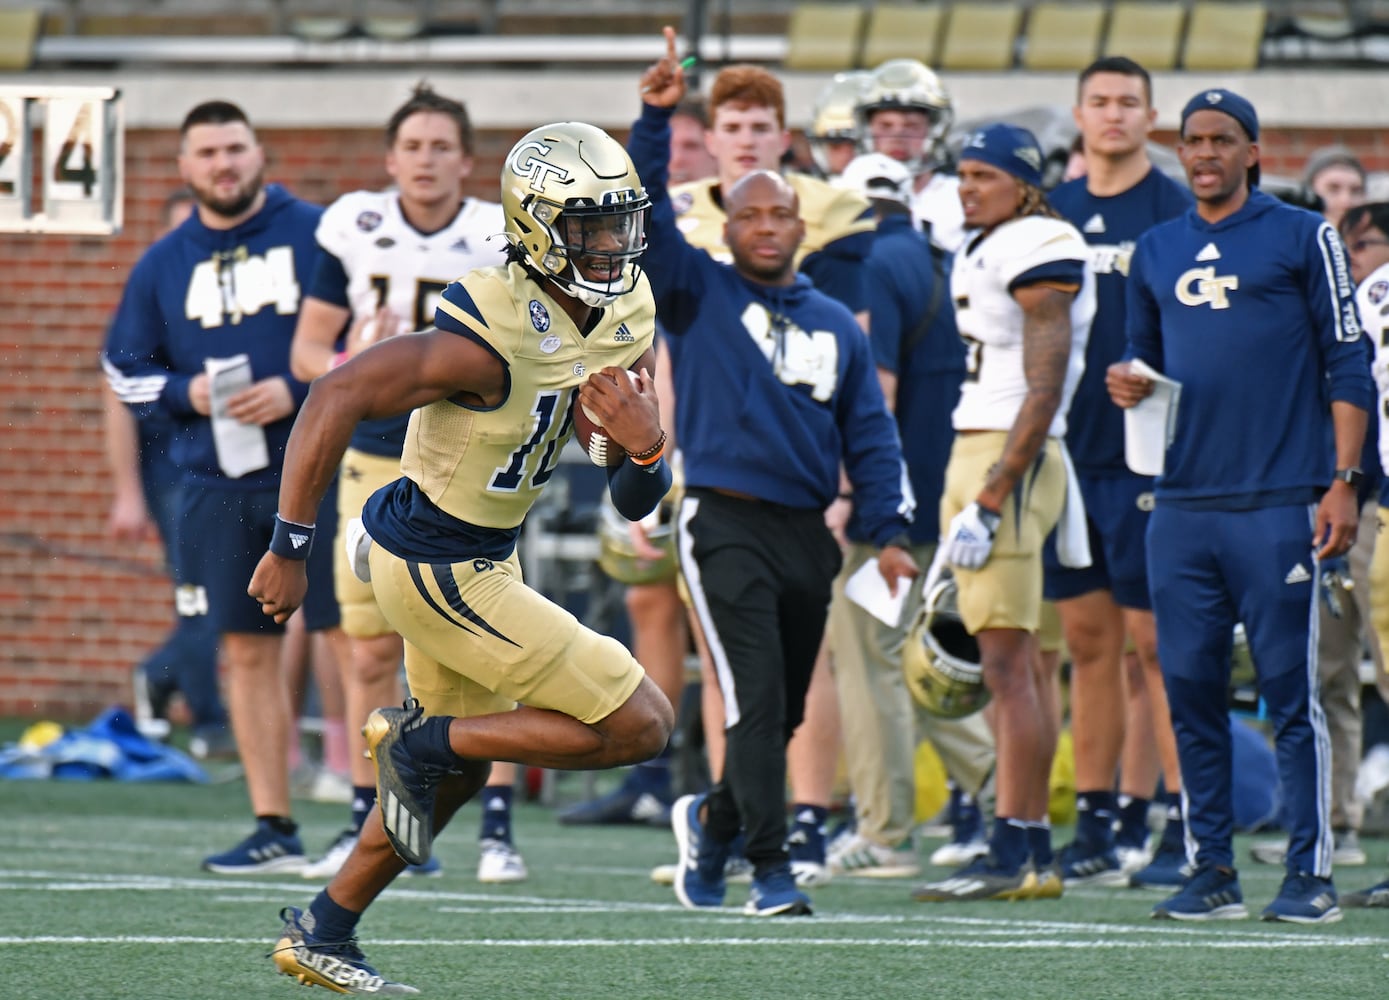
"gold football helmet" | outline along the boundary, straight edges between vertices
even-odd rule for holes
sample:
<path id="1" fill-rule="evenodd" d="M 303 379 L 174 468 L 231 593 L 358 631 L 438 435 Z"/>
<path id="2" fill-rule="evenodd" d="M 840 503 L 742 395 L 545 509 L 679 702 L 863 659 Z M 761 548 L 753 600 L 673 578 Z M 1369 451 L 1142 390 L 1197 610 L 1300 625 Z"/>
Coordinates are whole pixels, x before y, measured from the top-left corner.
<path id="1" fill-rule="evenodd" d="M 907 636 L 902 655 L 902 665 L 907 685 L 915 701 L 931 714 L 945 718 L 963 718 L 980 710 L 989 702 L 990 694 L 984 683 L 977 640 L 966 631 L 957 609 L 957 590 L 955 578 L 947 572 L 931 586 Z"/>
<path id="2" fill-rule="evenodd" d="M 895 59 L 884 62 L 869 74 L 869 81 L 855 107 L 855 112 L 867 150 L 872 152 L 869 122 L 873 112 L 887 109 L 917 111 L 926 114 L 929 123 L 920 154 L 906 161 L 915 174 L 943 162 L 945 155 L 944 139 L 953 122 L 953 104 L 948 92 L 936 73 L 919 61 L 912 59 Z"/>
<path id="3" fill-rule="evenodd" d="M 829 145 L 839 142 L 849 142 L 859 146 L 862 140 L 862 126 L 856 114 L 857 103 L 866 93 L 872 77 L 865 71 L 838 72 L 818 95 L 814 106 L 812 124 L 807 134 L 807 138 L 812 156 L 818 168 L 827 178 L 838 173 L 830 161 Z"/>
<path id="4" fill-rule="evenodd" d="M 655 583 L 674 578 L 677 570 L 672 504 L 664 500 L 658 508 L 659 523 L 647 532 L 649 541 L 663 553 L 662 558 L 653 561 L 639 557 L 632 543 L 628 521 L 618 512 L 606 490 L 600 506 L 599 523 L 600 554 L 597 562 L 605 574 L 619 583 L 630 585 Z"/>
<path id="5" fill-rule="evenodd" d="M 646 247 L 646 217 L 650 203 L 635 168 L 623 147 L 599 128 L 579 122 L 563 122 L 536 128 L 521 138 L 506 156 L 501 175 L 501 196 L 509 241 L 538 272 L 554 280 L 566 293 L 593 307 L 604 306 L 634 289 L 640 272 L 634 263 Z"/>

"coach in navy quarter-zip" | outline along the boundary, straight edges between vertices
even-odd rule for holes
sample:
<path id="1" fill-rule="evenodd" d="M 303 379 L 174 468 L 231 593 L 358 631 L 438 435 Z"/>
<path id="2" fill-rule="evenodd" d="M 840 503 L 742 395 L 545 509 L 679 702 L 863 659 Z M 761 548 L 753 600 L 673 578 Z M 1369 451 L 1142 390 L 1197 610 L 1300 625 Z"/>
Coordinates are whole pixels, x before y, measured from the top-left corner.
<path id="1" fill-rule="evenodd" d="M 1128 303 L 1129 354 L 1182 384 L 1174 436 L 1155 487 L 1156 505 L 1148 530 L 1149 573 L 1162 663 L 1180 759 L 1196 871 L 1181 891 L 1156 907 L 1153 916 L 1187 920 L 1232 919 L 1248 915 L 1233 864 L 1230 743 L 1225 707 L 1233 626 L 1243 621 L 1273 723 L 1290 831 L 1286 879 L 1263 919 L 1320 924 L 1341 918 L 1331 874 L 1332 833 L 1329 824 L 1329 742 L 1317 697 L 1317 587 L 1319 560 L 1344 553 L 1355 539 L 1360 455 L 1373 389 L 1343 243 L 1319 216 L 1284 204 L 1259 190 L 1258 119 L 1251 103 L 1226 89 L 1198 93 L 1183 109 L 1179 152 L 1197 202 L 1191 211 L 1144 234 L 1133 257 Z M 1118 406 L 1133 406 L 1152 390 L 1125 360 L 1111 367 L 1107 383 Z"/>

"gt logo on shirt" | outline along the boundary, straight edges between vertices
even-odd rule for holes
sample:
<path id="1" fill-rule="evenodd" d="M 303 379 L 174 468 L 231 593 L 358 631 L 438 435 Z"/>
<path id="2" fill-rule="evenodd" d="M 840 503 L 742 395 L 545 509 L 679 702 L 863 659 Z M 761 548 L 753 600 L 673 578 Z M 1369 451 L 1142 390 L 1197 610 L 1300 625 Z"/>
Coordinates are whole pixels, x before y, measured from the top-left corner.
<path id="1" fill-rule="evenodd" d="M 1183 305 L 1192 306 L 1210 305 L 1213 310 L 1227 309 L 1230 305 L 1227 293 L 1239 288 L 1239 279 L 1236 275 L 1216 276 L 1214 265 L 1189 269 L 1178 278 L 1175 290 L 1176 297 Z"/>
<path id="2" fill-rule="evenodd" d="M 211 259 L 200 262 L 193 270 L 185 296 L 185 310 L 188 318 L 199 320 L 204 329 L 222 326 L 226 321 L 238 325 L 246 315 L 254 315 L 267 306 L 273 306 L 277 314 L 288 316 L 298 313 L 300 302 L 300 288 L 295 271 L 293 249 L 289 245 L 269 248 L 263 255 L 249 254 L 244 247 L 214 254 Z"/>

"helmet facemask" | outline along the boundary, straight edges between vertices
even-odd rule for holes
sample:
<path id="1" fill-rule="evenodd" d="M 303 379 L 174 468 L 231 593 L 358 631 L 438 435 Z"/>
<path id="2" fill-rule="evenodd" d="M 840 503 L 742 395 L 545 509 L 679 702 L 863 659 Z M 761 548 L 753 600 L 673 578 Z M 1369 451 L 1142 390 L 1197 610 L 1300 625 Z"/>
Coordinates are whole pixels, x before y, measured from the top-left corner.
<path id="1" fill-rule="evenodd" d="M 640 270 L 635 262 L 646 249 L 646 227 L 649 203 L 645 195 L 630 191 L 605 193 L 605 198 L 612 197 L 609 205 L 570 204 L 559 209 L 547 202 L 537 202 L 531 214 L 549 228 L 551 245 L 539 261 L 542 270 L 562 287 L 564 291 L 592 307 L 606 306 L 635 287 Z"/>

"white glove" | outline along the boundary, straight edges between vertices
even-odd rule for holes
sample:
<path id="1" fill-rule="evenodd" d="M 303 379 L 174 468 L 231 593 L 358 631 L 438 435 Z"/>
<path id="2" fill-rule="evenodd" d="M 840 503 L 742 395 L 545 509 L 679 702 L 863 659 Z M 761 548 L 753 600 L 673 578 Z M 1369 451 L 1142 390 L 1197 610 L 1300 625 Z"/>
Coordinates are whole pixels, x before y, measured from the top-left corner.
<path id="1" fill-rule="evenodd" d="M 946 559 L 952 564 L 963 569 L 976 570 L 982 567 L 988 560 L 997 528 L 1001 520 L 1001 514 L 982 507 L 976 502 L 969 505 L 952 519 L 942 546 Z"/>

